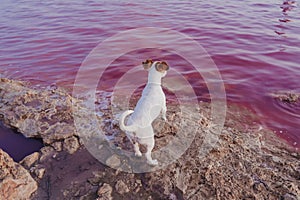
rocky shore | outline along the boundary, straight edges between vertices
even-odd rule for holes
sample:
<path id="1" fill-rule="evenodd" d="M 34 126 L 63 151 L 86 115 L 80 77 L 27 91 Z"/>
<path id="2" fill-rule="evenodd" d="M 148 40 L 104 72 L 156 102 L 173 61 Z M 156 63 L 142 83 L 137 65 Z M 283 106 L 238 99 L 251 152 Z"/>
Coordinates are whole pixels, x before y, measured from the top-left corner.
<path id="1" fill-rule="evenodd" d="M 76 104 L 80 105 L 80 100 L 72 98 L 67 92 L 60 89 L 50 88 L 44 90 L 34 89 L 25 83 L 1 78 L 0 83 L 0 119 L 6 126 L 16 130 L 27 137 L 43 139 L 44 146 L 40 151 L 29 155 L 17 164 L 6 152 L 0 150 L 0 200 L 32 199 L 36 200 L 45 199 L 78 199 L 83 200 L 96 199 L 101 200 L 118 199 L 168 199 L 172 200 L 189 199 L 269 199 L 292 200 L 300 199 L 300 153 L 288 146 L 275 136 L 273 132 L 261 126 L 255 116 L 246 109 L 233 105 L 228 106 L 226 122 L 218 141 L 218 145 L 204 157 L 199 156 L 204 133 L 212 126 L 210 119 L 210 108 L 208 103 L 200 103 L 200 111 L 195 108 L 195 112 L 201 113 L 202 119 L 192 123 L 191 116 L 181 112 L 176 105 L 168 105 L 168 124 L 159 120 L 153 125 L 161 130 L 156 136 L 156 150 L 162 148 L 174 137 L 178 134 L 178 125 L 180 119 L 192 124 L 189 128 L 190 132 L 196 133 L 191 145 L 180 158 L 164 168 L 147 173 L 126 173 L 119 169 L 131 160 L 125 156 L 117 154 L 105 157 L 112 146 L 117 146 L 122 149 L 132 150 L 125 136 L 114 122 L 111 115 L 102 110 L 103 114 L 99 119 L 104 127 L 107 136 L 115 136 L 108 142 L 104 142 L 99 149 L 103 154 L 108 165 L 113 165 L 115 169 L 106 166 L 93 157 L 83 144 L 83 140 L 74 125 L 72 111 L 72 105 Z M 89 121 L 88 115 L 83 112 L 80 120 Z"/>

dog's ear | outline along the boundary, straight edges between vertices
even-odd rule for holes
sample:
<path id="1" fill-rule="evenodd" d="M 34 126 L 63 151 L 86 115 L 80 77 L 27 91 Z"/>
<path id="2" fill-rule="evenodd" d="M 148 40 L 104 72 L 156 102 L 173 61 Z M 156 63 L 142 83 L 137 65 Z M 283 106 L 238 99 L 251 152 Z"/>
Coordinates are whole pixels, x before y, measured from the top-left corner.
<path id="1" fill-rule="evenodd" d="M 143 66 L 145 70 L 150 69 L 153 62 L 152 59 L 147 59 L 147 60 L 142 62 Z"/>
<path id="2" fill-rule="evenodd" d="M 157 71 L 162 72 L 169 70 L 169 68 L 168 64 L 164 61 L 156 63 L 156 65 L 155 66 Z"/>

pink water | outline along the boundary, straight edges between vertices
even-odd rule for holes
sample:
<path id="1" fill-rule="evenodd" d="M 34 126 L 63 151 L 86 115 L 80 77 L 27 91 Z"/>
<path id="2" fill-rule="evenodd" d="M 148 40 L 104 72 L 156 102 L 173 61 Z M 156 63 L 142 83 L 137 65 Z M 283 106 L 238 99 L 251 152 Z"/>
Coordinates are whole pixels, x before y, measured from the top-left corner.
<path id="1" fill-rule="evenodd" d="M 246 106 L 255 112 L 260 118 L 261 124 L 270 128 L 295 148 L 300 148 L 300 102 L 288 104 L 277 101 L 270 97 L 270 93 L 285 90 L 300 93 L 300 14 L 297 2 L 268 0 L 264 1 L 253 0 L 237 1 L 230 0 L 204 1 L 154 1 L 150 2 L 136 1 L 129 3 L 122 3 L 115 1 L 85 1 L 81 0 L 73 1 L 42 1 L 24 0 L 22 1 L 5 1 L 0 4 L 0 72 L 4 77 L 15 78 L 29 81 L 35 85 L 45 85 L 56 84 L 63 87 L 72 88 L 76 73 L 84 59 L 99 42 L 121 31 L 142 27 L 156 27 L 169 28 L 186 34 L 201 44 L 208 52 L 220 70 L 225 84 L 228 101 Z M 120 66 L 120 72 L 115 68 L 107 74 L 106 84 L 109 88 L 132 63 L 132 59 L 138 59 L 148 51 L 132 52 L 112 64 Z M 200 98 L 207 96 L 205 86 L 193 70 L 188 70 L 186 74 Z M 187 64 L 183 59 L 167 52 L 153 50 L 148 56 L 168 58 L 171 65 L 182 65 Z"/>

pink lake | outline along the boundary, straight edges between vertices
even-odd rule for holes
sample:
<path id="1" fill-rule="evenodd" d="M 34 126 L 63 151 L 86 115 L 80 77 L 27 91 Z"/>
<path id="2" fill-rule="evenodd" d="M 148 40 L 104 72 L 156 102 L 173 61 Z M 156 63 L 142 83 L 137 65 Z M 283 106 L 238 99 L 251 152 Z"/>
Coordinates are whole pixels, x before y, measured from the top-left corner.
<path id="1" fill-rule="evenodd" d="M 72 89 L 76 74 L 82 62 L 92 49 L 97 46 L 100 42 L 121 31 L 144 27 L 153 27 L 168 28 L 185 34 L 192 38 L 204 47 L 219 69 L 225 85 L 228 102 L 236 103 L 247 107 L 258 115 L 261 124 L 273 130 L 282 139 L 295 148 L 300 148 L 300 102 L 289 104 L 274 99 L 269 94 L 280 91 L 291 91 L 300 94 L 300 12 L 296 1 L 260 1 L 256 0 L 234 1 L 221 0 L 213 1 L 154 1 L 150 2 L 138 1 L 133 1 L 126 3 L 111 1 L 80 0 L 76 1 L 42 1 L 24 0 L 22 1 L 3 1 L 0 6 L 0 73 L 5 77 L 28 81 L 37 86 L 57 85 L 65 88 Z M 132 57 L 145 56 L 146 51 L 141 52 L 133 52 L 118 59 L 118 62 L 112 63 L 120 66 L 120 72 L 115 68 L 107 74 L 107 89 L 122 76 L 122 69 L 132 67 Z M 205 85 L 191 68 L 185 74 L 193 86 L 200 100 L 207 95 Z M 162 51 L 153 51 L 149 54 L 159 58 L 166 58 L 171 65 L 186 65 L 186 61 L 178 56 Z"/>

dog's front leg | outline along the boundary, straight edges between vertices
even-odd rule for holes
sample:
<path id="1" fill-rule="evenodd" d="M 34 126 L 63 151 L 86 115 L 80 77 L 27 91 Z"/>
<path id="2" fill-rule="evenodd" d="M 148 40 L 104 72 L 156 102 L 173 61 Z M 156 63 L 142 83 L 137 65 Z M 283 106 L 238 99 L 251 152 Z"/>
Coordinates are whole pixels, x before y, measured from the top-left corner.
<path id="1" fill-rule="evenodd" d="M 167 108 L 165 103 L 162 108 L 162 119 L 165 121 L 167 121 L 166 114 Z"/>
<path id="2" fill-rule="evenodd" d="M 147 150 L 145 154 L 146 160 L 147 158 L 147 163 L 151 165 L 158 165 L 158 161 L 154 159 L 152 159 L 151 153 L 154 147 L 155 143 L 154 137 L 148 137 L 150 138 L 145 138 L 141 139 L 141 143 L 146 146 Z"/>

